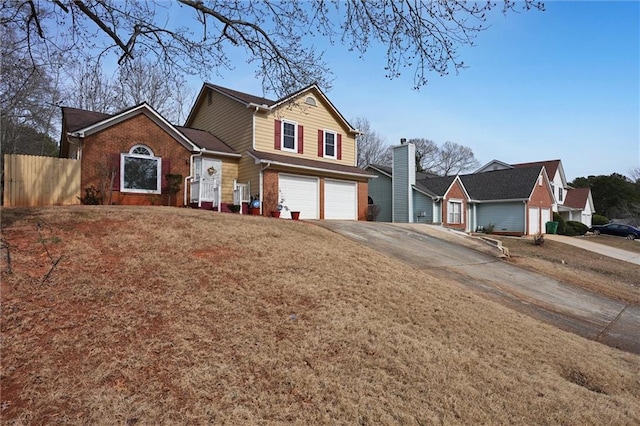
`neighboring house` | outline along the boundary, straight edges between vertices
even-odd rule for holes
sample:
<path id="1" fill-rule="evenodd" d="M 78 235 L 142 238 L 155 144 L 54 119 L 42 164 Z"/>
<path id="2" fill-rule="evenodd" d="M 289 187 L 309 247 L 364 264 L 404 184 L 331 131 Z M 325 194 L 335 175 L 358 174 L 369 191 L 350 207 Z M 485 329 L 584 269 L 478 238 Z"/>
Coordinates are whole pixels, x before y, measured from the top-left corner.
<path id="1" fill-rule="evenodd" d="M 519 168 L 544 166 L 549 177 L 552 191 L 554 196 L 553 212 L 558 212 L 565 220 L 573 220 L 580 221 L 590 227 L 592 216 L 595 212 L 593 201 L 589 188 L 582 189 L 574 188 L 568 185 L 562 162 L 559 160 L 553 160 L 513 164 L 508 164 L 497 160 L 493 160 L 483 166 L 474 173 L 481 173 L 489 171 L 501 170 L 513 168 Z"/>
<path id="2" fill-rule="evenodd" d="M 262 213 L 267 215 L 280 204 L 286 207 L 281 213 L 284 218 L 290 217 L 290 211 L 300 211 L 300 219 L 365 219 L 367 210 L 368 180 L 374 176 L 356 166 L 356 138 L 359 133 L 357 129 L 353 128 L 317 86 L 311 85 L 279 100 L 272 100 L 205 83 L 202 88 L 186 122 L 187 126 L 204 130 L 216 135 L 241 155 L 238 166 L 237 180 L 247 187 L 250 194 L 261 201 Z"/>
<path id="3" fill-rule="evenodd" d="M 188 190 L 200 196 L 199 203 L 222 209 L 224 202 L 233 203 L 234 186 L 238 171 L 239 154 L 209 132 L 172 125 L 150 106 L 144 103 L 115 114 L 107 114 L 66 107 L 62 108 L 63 123 L 59 157 L 81 159 L 81 187 L 83 191 L 92 186 L 114 204 L 137 205 L 167 204 L 178 205 L 186 204 Z M 179 192 L 170 200 L 167 174 L 180 175 L 181 183 Z M 212 190 L 208 193 L 202 193 L 207 188 Z"/>
<path id="4" fill-rule="evenodd" d="M 491 227 L 495 233 L 510 235 L 529 235 L 544 231 L 546 222 L 551 220 L 553 197 L 545 169 L 541 166 L 514 169 L 506 168 L 486 173 L 439 177 L 415 171 L 415 148 L 413 144 L 406 143 L 393 148 L 393 165 L 391 169 L 381 166 L 371 165 L 366 168 L 377 176 L 370 184 L 369 197 L 381 208 L 377 221 L 438 223 L 446 227 L 468 231 Z"/>

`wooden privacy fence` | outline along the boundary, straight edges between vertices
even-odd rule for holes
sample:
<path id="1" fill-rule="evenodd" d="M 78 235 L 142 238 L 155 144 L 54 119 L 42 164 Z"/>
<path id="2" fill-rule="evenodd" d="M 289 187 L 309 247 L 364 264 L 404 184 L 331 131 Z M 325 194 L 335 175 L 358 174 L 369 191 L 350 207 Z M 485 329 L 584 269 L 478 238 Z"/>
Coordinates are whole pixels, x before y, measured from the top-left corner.
<path id="1" fill-rule="evenodd" d="M 79 198 L 81 194 L 81 164 L 79 160 L 23 155 L 10 155 L 4 154 L 4 171 L 3 206 L 8 207 L 23 207 L 80 204 Z"/>

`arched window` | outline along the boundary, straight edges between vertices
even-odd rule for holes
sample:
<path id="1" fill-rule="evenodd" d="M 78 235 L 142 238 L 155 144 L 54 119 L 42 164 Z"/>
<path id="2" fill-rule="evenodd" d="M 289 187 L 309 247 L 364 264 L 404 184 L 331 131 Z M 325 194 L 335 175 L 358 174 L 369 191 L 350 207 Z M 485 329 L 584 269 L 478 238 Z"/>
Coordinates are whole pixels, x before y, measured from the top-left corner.
<path id="1" fill-rule="evenodd" d="M 317 106 L 316 100 L 313 97 L 309 96 L 305 98 L 305 103 L 312 106 Z"/>
<path id="2" fill-rule="evenodd" d="M 145 145 L 137 144 L 132 147 L 127 154 L 121 154 L 121 166 L 120 174 L 121 178 L 120 187 L 122 192 L 144 193 L 157 194 L 161 194 L 161 172 L 162 166 L 160 157 L 155 157 L 152 150 Z"/>

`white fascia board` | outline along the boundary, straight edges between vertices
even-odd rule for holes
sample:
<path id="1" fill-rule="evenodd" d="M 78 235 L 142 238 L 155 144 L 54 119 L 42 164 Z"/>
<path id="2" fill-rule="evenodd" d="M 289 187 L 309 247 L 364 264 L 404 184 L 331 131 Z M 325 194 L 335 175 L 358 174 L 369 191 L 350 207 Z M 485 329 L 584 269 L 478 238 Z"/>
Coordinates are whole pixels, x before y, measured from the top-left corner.
<path id="1" fill-rule="evenodd" d="M 218 156 L 229 157 L 236 158 L 240 158 L 242 154 L 214 151 L 203 149 L 201 152 L 205 154 L 213 155 Z"/>
<path id="2" fill-rule="evenodd" d="M 166 131 L 185 147 L 191 151 L 199 151 L 199 148 L 194 144 L 183 134 L 147 104 L 143 103 L 133 108 L 79 130 L 74 133 L 81 137 L 89 136 L 121 122 L 140 113 L 144 114 Z"/>

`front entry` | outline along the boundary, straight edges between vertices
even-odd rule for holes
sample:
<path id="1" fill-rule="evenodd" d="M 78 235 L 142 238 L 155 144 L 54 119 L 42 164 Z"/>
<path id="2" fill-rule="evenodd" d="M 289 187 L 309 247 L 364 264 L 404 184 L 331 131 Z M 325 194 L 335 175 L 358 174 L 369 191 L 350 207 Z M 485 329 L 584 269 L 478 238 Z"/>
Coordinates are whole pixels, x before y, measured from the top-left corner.
<path id="1" fill-rule="evenodd" d="M 196 157 L 194 163 L 194 179 L 191 183 L 191 202 L 197 202 L 199 207 L 204 203 L 212 203 L 212 207 L 219 207 L 220 203 L 220 194 L 222 171 L 222 164 L 221 160 L 201 157 Z"/>

